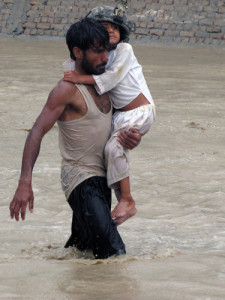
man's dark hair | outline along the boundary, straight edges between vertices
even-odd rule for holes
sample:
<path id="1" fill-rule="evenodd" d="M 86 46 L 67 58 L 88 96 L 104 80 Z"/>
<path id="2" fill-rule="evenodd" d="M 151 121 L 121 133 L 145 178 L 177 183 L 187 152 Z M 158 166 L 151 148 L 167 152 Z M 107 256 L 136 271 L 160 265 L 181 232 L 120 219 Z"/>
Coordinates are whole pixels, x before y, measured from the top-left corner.
<path id="1" fill-rule="evenodd" d="M 76 60 L 73 53 L 73 47 L 77 47 L 84 51 L 89 49 L 91 47 L 102 47 L 106 49 L 108 49 L 109 41 L 109 35 L 106 29 L 100 24 L 94 20 L 90 18 L 85 18 L 80 21 L 71 25 L 66 35 L 66 42 L 70 52 L 70 57 L 74 60 Z"/>

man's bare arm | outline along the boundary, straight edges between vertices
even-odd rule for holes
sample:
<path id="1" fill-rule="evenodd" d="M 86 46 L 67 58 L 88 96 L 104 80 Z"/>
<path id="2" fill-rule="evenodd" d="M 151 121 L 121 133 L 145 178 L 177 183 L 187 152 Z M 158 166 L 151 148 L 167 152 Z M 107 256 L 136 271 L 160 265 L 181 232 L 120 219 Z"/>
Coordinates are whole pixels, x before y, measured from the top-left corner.
<path id="1" fill-rule="evenodd" d="M 44 107 L 41 113 L 37 119 L 28 136 L 25 145 L 24 149 L 22 162 L 21 173 L 17 189 L 13 198 L 10 204 L 10 215 L 12 219 L 15 218 L 18 222 L 20 212 L 22 220 L 24 220 L 26 212 L 27 205 L 29 202 L 29 209 L 31 213 L 33 210 L 33 204 L 34 200 L 32 188 L 32 174 L 33 168 L 40 151 L 41 142 L 45 134 L 50 130 L 64 110 L 67 103 L 66 92 L 69 93 L 64 87 L 68 83 L 61 84 L 59 83 L 52 91 L 49 96 L 47 102 Z"/>

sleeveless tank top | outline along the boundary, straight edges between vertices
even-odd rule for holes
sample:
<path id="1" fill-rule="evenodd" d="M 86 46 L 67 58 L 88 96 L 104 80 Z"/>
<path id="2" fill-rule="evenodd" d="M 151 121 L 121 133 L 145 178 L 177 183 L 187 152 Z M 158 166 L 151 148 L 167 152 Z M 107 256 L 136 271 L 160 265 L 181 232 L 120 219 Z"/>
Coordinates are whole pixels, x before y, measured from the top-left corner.
<path id="1" fill-rule="evenodd" d="M 110 111 L 106 114 L 100 111 L 86 87 L 81 84 L 76 84 L 76 86 L 82 94 L 87 106 L 87 113 L 83 116 L 81 118 L 69 121 L 58 121 L 59 133 L 59 148 L 62 156 L 61 171 L 61 184 L 67 200 L 75 187 L 88 178 L 95 176 L 101 176 L 105 177 L 106 173 L 104 159 L 104 147 L 110 136 L 111 129 L 112 109 L 112 104 Z"/>

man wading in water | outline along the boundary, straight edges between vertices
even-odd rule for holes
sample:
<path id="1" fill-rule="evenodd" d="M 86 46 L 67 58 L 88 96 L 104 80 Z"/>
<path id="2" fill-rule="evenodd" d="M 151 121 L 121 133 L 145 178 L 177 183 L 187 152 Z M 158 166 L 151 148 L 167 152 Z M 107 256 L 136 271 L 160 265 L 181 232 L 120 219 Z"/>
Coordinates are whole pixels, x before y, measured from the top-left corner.
<path id="1" fill-rule="evenodd" d="M 10 204 L 10 216 L 18 221 L 20 212 L 23 220 L 25 219 L 26 210 L 28 203 L 30 212 L 33 211 L 32 171 L 40 150 L 41 141 L 46 133 L 58 122 L 59 132 L 59 145 L 62 157 L 62 167 L 61 174 L 62 188 L 73 211 L 72 234 L 65 247 L 74 246 L 81 250 L 92 249 L 95 258 L 106 258 L 112 255 L 125 254 L 125 246 L 111 217 L 111 191 L 107 186 L 104 160 L 103 155 L 105 145 L 110 135 L 111 127 L 112 107 L 108 94 L 98 95 L 93 86 L 80 84 L 75 85 L 71 83 L 60 80 L 56 86 L 50 93 L 46 103 L 30 132 L 27 138 L 24 149 L 21 172 L 19 183 L 13 199 Z M 66 38 L 71 58 L 76 61 L 76 73 L 81 74 L 94 74 L 98 75 L 104 72 L 107 61 L 109 38 L 107 31 L 103 26 L 90 19 L 84 19 L 70 26 Z M 119 139 L 124 147 L 131 149 L 139 144 L 141 136 L 133 128 L 130 132 L 126 131 L 122 132 Z"/>

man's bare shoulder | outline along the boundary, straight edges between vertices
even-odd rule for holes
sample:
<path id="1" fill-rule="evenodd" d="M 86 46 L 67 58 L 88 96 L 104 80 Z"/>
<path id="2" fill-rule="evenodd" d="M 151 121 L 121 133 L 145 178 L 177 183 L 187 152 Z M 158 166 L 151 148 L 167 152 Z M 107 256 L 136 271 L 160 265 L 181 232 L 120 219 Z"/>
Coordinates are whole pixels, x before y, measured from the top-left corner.
<path id="1" fill-rule="evenodd" d="M 61 79 L 53 89 L 51 92 L 52 93 L 55 95 L 58 95 L 59 98 L 63 98 L 63 99 L 72 97 L 71 96 L 72 94 L 73 96 L 75 92 L 76 94 L 78 90 L 76 86 L 73 84 L 69 82 L 64 81 Z"/>
<path id="2" fill-rule="evenodd" d="M 61 79 L 52 90 L 49 95 L 48 100 L 48 102 L 56 105 L 61 104 L 62 104 L 66 105 L 71 103 L 72 101 L 74 104 L 74 98 L 75 100 L 77 96 L 79 91 L 75 85 L 69 82 L 64 81 Z"/>

